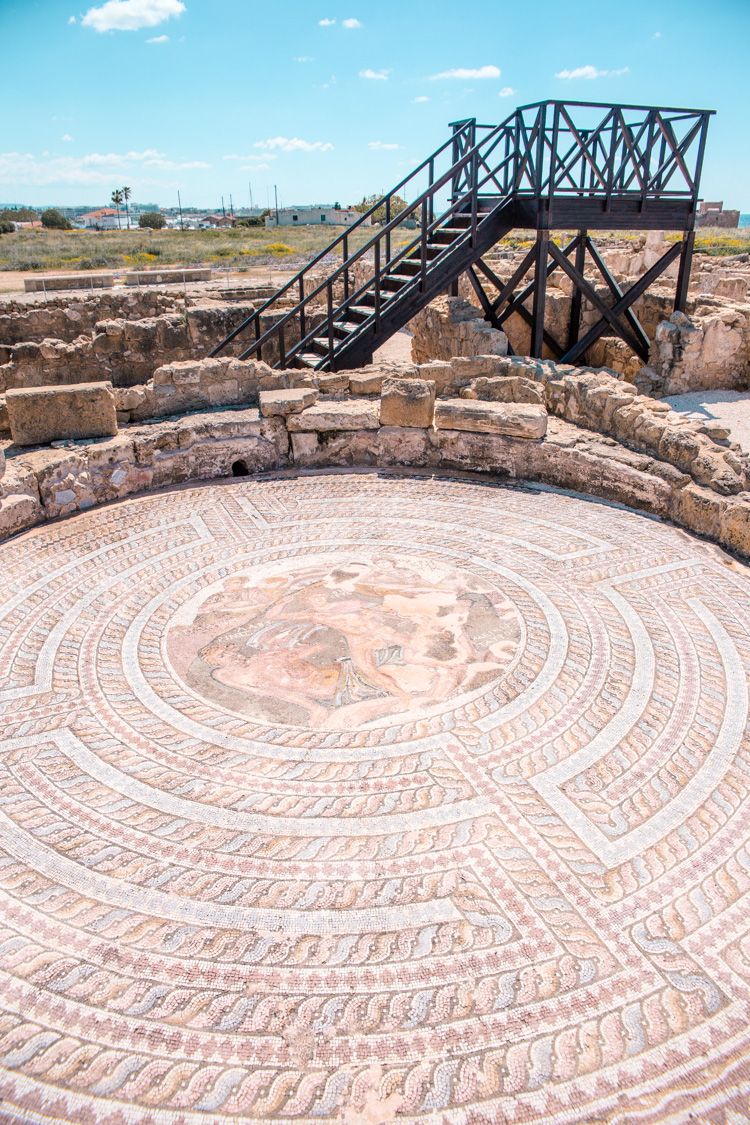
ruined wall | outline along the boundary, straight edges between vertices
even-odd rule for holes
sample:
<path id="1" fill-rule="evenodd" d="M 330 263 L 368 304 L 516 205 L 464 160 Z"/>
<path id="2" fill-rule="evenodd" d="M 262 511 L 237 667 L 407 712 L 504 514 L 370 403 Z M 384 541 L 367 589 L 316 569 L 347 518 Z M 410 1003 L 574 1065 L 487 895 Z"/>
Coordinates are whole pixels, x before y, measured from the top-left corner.
<path id="1" fill-rule="evenodd" d="M 434 359 L 448 360 L 453 357 L 491 354 L 506 355 L 508 347 L 508 339 L 505 333 L 492 328 L 489 323 L 477 315 L 477 307 L 460 298 L 443 296 L 435 299 L 410 322 L 410 327 L 414 334 L 412 342 L 412 358 L 416 364 Z"/>
<path id="2" fill-rule="evenodd" d="M 80 334 L 92 334 L 99 322 L 113 319 L 134 320 L 158 316 L 183 310 L 186 305 L 182 296 L 146 290 L 122 292 L 112 291 L 77 297 L 57 297 L 44 302 L 31 304 L 20 301 L 3 301 L 0 305 L 0 345 L 10 346 L 22 342 L 39 342 L 50 337 L 71 344 Z"/>
<path id="3" fill-rule="evenodd" d="M 0 367 L 0 393 L 13 388 L 58 385 L 82 382 L 109 380 L 118 388 L 146 384 L 158 366 L 174 361 L 203 358 L 225 337 L 254 312 L 254 305 L 205 303 L 182 312 L 132 320 L 121 319 L 97 322 L 93 336 L 79 336 L 70 343 L 54 339 L 16 344 L 10 350 L 8 362 Z M 285 328 L 285 347 L 299 341 L 299 321 L 294 317 Z M 263 349 L 263 360 L 273 364 L 279 359 L 278 340 L 275 336 Z M 265 332 L 274 326 L 285 314 L 281 311 L 272 311 L 261 315 L 261 331 Z M 239 338 L 227 348 L 227 355 L 239 354 L 254 338 L 252 331 Z"/>
<path id="4" fill-rule="evenodd" d="M 538 480 L 628 504 L 670 519 L 750 557 L 750 516 L 748 460 L 719 427 L 688 421 L 670 411 L 667 405 L 641 395 L 615 374 L 574 369 L 559 365 L 490 355 L 393 368 L 371 368 L 329 377 L 297 372 L 273 372 L 268 378 L 289 384 L 303 378 L 307 386 L 260 397 L 260 408 L 223 409 L 125 429 L 111 440 L 68 443 L 66 448 L 23 450 L 6 445 L 7 463 L 0 485 L 0 535 L 6 536 L 42 521 L 153 488 L 230 474 L 238 464 L 242 472 L 294 467 L 406 465 L 430 470 L 473 470 L 513 478 Z M 267 376 L 254 365 L 258 387 Z M 379 412 L 388 399 L 387 425 Z M 211 381 L 197 373 L 196 383 Z"/>

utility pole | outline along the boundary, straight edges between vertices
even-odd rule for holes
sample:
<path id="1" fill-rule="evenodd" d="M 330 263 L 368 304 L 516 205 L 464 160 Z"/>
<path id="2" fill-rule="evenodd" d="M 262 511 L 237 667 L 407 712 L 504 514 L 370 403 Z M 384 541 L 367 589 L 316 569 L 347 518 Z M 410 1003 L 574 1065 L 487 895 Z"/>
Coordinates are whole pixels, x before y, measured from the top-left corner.
<path id="1" fill-rule="evenodd" d="M 223 216 L 225 217 L 226 215 L 224 203 L 224 198 L 222 195 L 221 199 L 222 211 Z"/>
<path id="2" fill-rule="evenodd" d="M 231 193 L 230 192 L 230 214 L 233 219 L 234 217 L 232 197 Z"/>
<path id="3" fill-rule="evenodd" d="M 250 201 L 250 206 L 251 214 L 254 209 L 253 200 L 252 190 L 250 182 L 248 182 L 249 193 Z"/>
<path id="4" fill-rule="evenodd" d="M 274 184 L 275 198 L 275 212 L 276 226 L 278 227 L 279 223 L 279 219 L 278 200 L 277 186 Z"/>
<path id="5" fill-rule="evenodd" d="M 183 215 L 182 213 L 180 193 L 178 189 L 178 207 L 180 215 L 180 221 L 181 231 L 184 231 Z"/>

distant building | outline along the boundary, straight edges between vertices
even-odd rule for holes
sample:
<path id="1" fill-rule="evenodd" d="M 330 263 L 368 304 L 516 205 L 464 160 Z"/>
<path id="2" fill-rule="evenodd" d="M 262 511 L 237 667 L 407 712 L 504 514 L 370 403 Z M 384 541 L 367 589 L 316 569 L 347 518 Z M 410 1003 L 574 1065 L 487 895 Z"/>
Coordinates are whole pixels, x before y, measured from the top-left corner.
<path id="1" fill-rule="evenodd" d="M 278 209 L 278 213 L 274 211 L 264 219 L 267 230 L 277 226 L 321 225 L 330 226 L 350 226 L 363 217 L 358 211 L 324 207 L 316 207 L 312 207 Z M 371 225 L 369 217 L 364 220 L 364 225 Z"/>
<path id="2" fill-rule="evenodd" d="M 739 224 L 740 210 L 723 210 L 723 201 L 715 202 L 699 201 L 699 212 L 696 222 L 697 227 L 737 228 Z"/>
<path id="3" fill-rule="evenodd" d="M 118 221 L 118 213 L 116 209 L 108 208 L 103 208 L 84 214 L 80 218 L 86 229 L 105 230 L 111 230 L 120 229 L 125 219 L 124 213 L 120 212 Z"/>
<path id="4" fill-rule="evenodd" d="M 232 226 L 232 219 L 230 215 L 214 214 L 204 216 L 200 219 L 199 226 L 202 229 L 214 229 Z"/>
<path id="5" fill-rule="evenodd" d="M 41 220 L 35 220 L 31 221 L 24 221 L 14 222 L 15 230 L 36 229 L 41 229 L 43 225 Z"/>

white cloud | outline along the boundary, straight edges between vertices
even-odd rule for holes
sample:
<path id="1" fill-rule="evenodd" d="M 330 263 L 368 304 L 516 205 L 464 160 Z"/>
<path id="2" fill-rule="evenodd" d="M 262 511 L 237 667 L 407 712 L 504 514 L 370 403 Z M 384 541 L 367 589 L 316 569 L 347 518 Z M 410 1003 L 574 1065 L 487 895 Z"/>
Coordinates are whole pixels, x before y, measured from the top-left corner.
<path id="1" fill-rule="evenodd" d="M 78 158 L 57 155 L 49 158 L 46 152 L 36 159 L 33 154 L 13 152 L 0 153 L 0 183 L 40 186 L 55 184 L 64 184 L 76 186 L 107 186 L 111 188 L 113 176 L 128 174 L 128 178 L 138 182 L 142 186 L 164 186 L 164 181 L 148 176 L 149 171 L 201 169 L 211 168 L 210 164 L 200 161 L 175 162 L 165 158 L 165 154 L 153 149 L 123 153 L 90 153 Z"/>
<path id="2" fill-rule="evenodd" d="M 565 69 L 555 74 L 556 78 L 568 80 L 593 80 L 602 77 L 613 77 L 620 76 L 630 71 L 628 67 L 615 70 L 600 70 L 591 65 L 585 65 L 571 70 Z"/>
<path id="3" fill-rule="evenodd" d="M 384 143 L 380 141 L 369 142 L 368 147 L 373 150 L 395 150 L 400 147 L 397 143 Z"/>
<path id="4" fill-rule="evenodd" d="M 430 98 L 422 95 L 423 96 L 418 96 L 413 99 L 413 103 L 417 104 L 420 103 L 425 103 L 430 101 Z"/>
<path id="5" fill-rule="evenodd" d="M 652 39 L 659 39 L 662 37 L 661 32 L 658 31 L 653 34 Z"/>
<path id="6" fill-rule="evenodd" d="M 297 138 L 288 138 L 279 136 L 275 138 L 271 138 L 264 141 L 255 142 L 254 147 L 270 150 L 279 149 L 286 152 L 299 151 L 309 152 L 316 151 L 324 152 L 332 150 L 333 146 L 331 143 L 318 141 L 314 142 L 310 142 Z"/>
<path id="7" fill-rule="evenodd" d="M 355 18 L 350 18 L 342 21 L 343 28 L 352 29 L 356 29 L 362 26 L 360 22 Z"/>
<path id="8" fill-rule="evenodd" d="M 456 79 L 461 80 L 488 79 L 498 79 L 501 75 L 501 70 L 497 67 L 493 65 L 488 65 L 477 68 L 456 68 L 430 76 L 430 80 Z"/>
<path id="9" fill-rule="evenodd" d="M 144 167 L 149 167 L 167 170 L 206 169 L 211 167 L 210 163 L 200 161 L 182 162 L 175 162 L 157 158 L 144 161 Z"/>
<path id="10" fill-rule="evenodd" d="M 75 16 L 71 16 L 68 20 L 68 24 L 75 24 L 76 22 L 76 18 Z"/>
<path id="11" fill-rule="evenodd" d="M 294 60 L 300 63 L 304 63 L 314 61 L 313 57 L 307 56 L 303 56 L 299 57 Z"/>
<path id="12" fill-rule="evenodd" d="M 65 142 L 72 142 L 74 139 L 67 133 L 62 136 L 61 140 Z"/>
<path id="13" fill-rule="evenodd" d="M 318 21 L 319 25 L 323 27 L 335 25 L 336 21 L 337 20 L 325 18 Z"/>
<path id="14" fill-rule="evenodd" d="M 386 81 L 390 72 L 390 69 L 384 69 L 379 71 L 375 71 L 369 68 L 367 68 L 359 71 L 359 76 L 366 79 Z"/>
<path id="15" fill-rule="evenodd" d="M 166 35 L 160 35 L 162 36 L 153 37 L 146 40 L 146 43 L 151 44 L 156 44 L 165 43 L 169 41 L 169 37 Z"/>
<path id="16" fill-rule="evenodd" d="M 255 154 L 240 155 L 236 154 L 229 154 L 222 157 L 225 160 L 238 160 L 251 162 L 256 161 L 264 161 L 277 159 L 276 154 L 266 154 L 262 156 Z"/>
<path id="17" fill-rule="evenodd" d="M 152 27 L 174 16 L 178 16 L 187 9 L 181 0 L 107 0 L 102 6 L 90 8 L 82 18 L 82 25 L 90 27 L 99 33 L 116 30 L 137 30 L 143 27 Z"/>
<path id="18" fill-rule="evenodd" d="M 501 89 L 498 94 L 499 97 L 507 97 L 512 96 L 518 92 L 511 87 L 507 86 Z"/>
<path id="19" fill-rule="evenodd" d="M 81 158 L 84 165 L 93 165 L 117 167 L 129 166 L 135 163 L 141 163 L 164 158 L 165 154 L 153 149 L 139 151 L 131 150 L 124 154 L 110 153 L 104 154 L 92 153 Z"/>
<path id="20" fill-rule="evenodd" d="M 252 171 L 269 170 L 271 166 L 267 163 L 258 163 L 260 164 L 246 165 L 239 166 L 241 171 Z"/>

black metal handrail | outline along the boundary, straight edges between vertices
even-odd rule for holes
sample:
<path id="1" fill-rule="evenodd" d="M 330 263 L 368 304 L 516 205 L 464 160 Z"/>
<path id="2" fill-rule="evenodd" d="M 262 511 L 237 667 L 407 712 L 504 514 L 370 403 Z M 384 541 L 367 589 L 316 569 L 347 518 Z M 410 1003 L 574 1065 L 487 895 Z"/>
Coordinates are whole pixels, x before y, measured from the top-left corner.
<path id="1" fill-rule="evenodd" d="M 348 343 L 378 325 L 389 296 L 383 298 L 383 281 L 407 258 L 419 266 L 411 282 L 399 276 L 398 298 L 409 296 L 418 283 L 424 291 L 428 273 L 469 239 L 475 240 L 485 216 L 480 215 L 480 198 L 495 206 L 514 197 L 534 199 L 551 207 L 555 198 L 570 196 L 603 198 L 606 210 L 615 198 L 636 197 L 644 208 L 650 199 L 688 199 L 695 211 L 708 122 L 712 111 L 576 102 L 544 101 L 517 108 L 501 125 L 478 125 L 473 118 L 452 123 L 453 135 L 302 269 L 212 351 L 214 356 L 254 323 L 256 339 L 240 356 L 261 355 L 263 347 L 277 335 L 281 367 L 318 337 L 327 338 L 327 353 L 319 362 L 332 364 L 336 348 L 335 325 L 344 322 L 350 308 L 370 292 L 374 305 L 371 315 L 346 334 Z M 300 296 L 297 304 L 265 332 L 261 332 L 261 316 L 296 285 Z M 340 246 L 343 261 L 322 281 L 305 294 L 305 282 L 317 265 Z M 429 184 L 399 214 L 391 218 L 394 197 L 427 171 Z M 358 250 L 348 252 L 352 231 L 365 225 L 382 208 L 386 222 Z M 432 236 L 459 213 L 470 217 L 469 229 L 457 231 L 449 244 L 430 242 Z M 414 215 L 420 232 L 393 257 L 392 234 Z M 374 259 L 373 273 L 352 293 L 349 275 L 354 265 L 372 251 Z M 326 325 L 307 330 L 307 306 L 316 305 L 325 293 Z M 300 322 L 299 340 L 286 352 L 283 329 L 298 315 Z M 575 118 L 577 109 L 607 111 L 589 128 Z M 436 162 L 450 150 L 448 170 L 436 176 Z M 436 198 L 448 187 L 449 207 L 436 208 Z M 333 286 L 343 280 L 344 300 L 334 301 Z M 428 249 L 439 251 L 428 260 Z"/>

